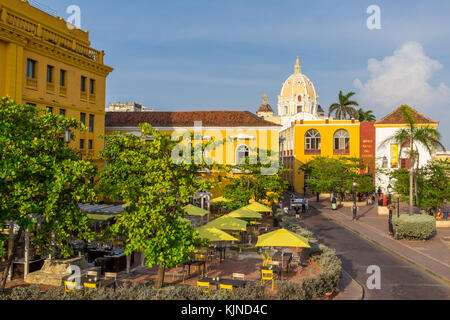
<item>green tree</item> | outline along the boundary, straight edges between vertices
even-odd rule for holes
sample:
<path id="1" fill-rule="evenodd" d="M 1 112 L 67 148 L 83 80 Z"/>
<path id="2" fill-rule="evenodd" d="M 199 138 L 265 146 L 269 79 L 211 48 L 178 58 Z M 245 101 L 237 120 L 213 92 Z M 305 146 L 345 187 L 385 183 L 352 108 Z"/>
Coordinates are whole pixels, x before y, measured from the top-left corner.
<path id="1" fill-rule="evenodd" d="M 334 112 L 335 114 L 335 118 L 341 120 L 353 117 L 353 118 L 358 119 L 359 115 L 358 110 L 357 112 L 353 106 L 359 106 L 358 102 L 349 99 L 356 93 L 350 92 L 345 95 L 340 90 L 339 95 L 339 102 L 331 104 L 329 108 L 329 112 L 328 117 Z"/>
<path id="2" fill-rule="evenodd" d="M 418 189 L 416 202 L 421 209 L 433 209 L 435 210 L 443 205 L 444 201 L 450 199 L 450 162 L 447 160 L 437 160 L 430 163 L 425 167 L 419 170 L 417 174 L 417 181 Z M 409 171 L 406 169 L 399 169 L 390 172 L 390 178 L 395 181 L 394 187 L 396 192 L 400 195 L 402 200 L 409 200 Z"/>
<path id="3" fill-rule="evenodd" d="M 376 119 L 375 115 L 374 115 L 372 110 L 369 110 L 365 111 L 361 108 L 357 109 L 359 117 L 358 118 L 360 122 L 367 122 L 376 121 Z"/>
<path id="4" fill-rule="evenodd" d="M 228 166 L 226 170 L 237 172 L 237 177 L 226 177 L 232 182 L 224 187 L 223 193 L 226 198 L 232 200 L 239 207 L 247 205 L 251 199 L 258 201 L 268 201 L 273 208 L 275 202 L 281 198 L 282 194 L 287 188 L 287 183 L 279 174 L 286 171 L 277 161 L 274 167 L 274 162 L 269 160 L 274 156 L 272 150 L 262 150 L 257 148 L 247 157 L 245 157 L 245 161 L 234 166 Z"/>
<path id="5" fill-rule="evenodd" d="M 414 177 L 418 168 L 414 168 L 416 163 L 418 167 L 418 161 L 419 153 L 417 149 L 415 149 L 415 144 L 420 144 L 431 154 L 437 145 L 440 145 L 445 151 L 445 148 L 439 141 L 441 137 L 440 133 L 434 128 L 430 126 L 417 126 L 415 117 L 413 115 L 413 111 L 408 105 L 402 105 L 400 108 L 403 118 L 407 122 L 407 127 L 399 129 L 392 135 L 381 142 L 379 148 L 381 148 L 393 142 L 397 143 L 400 147 L 399 154 L 402 154 L 403 146 L 405 143 L 409 143 L 410 148 L 408 154 L 410 170 L 409 171 L 409 214 L 413 215 L 413 191 Z M 416 190 L 418 193 L 418 189 L 416 186 Z"/>
<path id="6" fill-rule="evenodd" d="M 140 124 L 142 137 L 125 134 L 115 134 L 106 137 L 106 148 L 101 154 L 101 158 L 107 162 L 106 169 L 100 173 L 99 188 L 104 196 L 116 199 L 121 199 L 125 204 L 125 211 L 116 218 L 116 222 L 111 228 L 112 235 L 121 237 L 125 244 L 125 254 L 129 255 L 136 250 L 144 253 L 146 266 L 159 265 L 157 287 L 163 287 L 165 269 L 173 267 L 188 259 L 198 247 L 207 244 L 189 224 L 179 219 L 187 214 L 183 209 L 183 203 L 187 202 L 191 196 L 201 191 L 210 190 L 216 181 L 207 180 L 200 177 L 199 170 L 208 167 L 205 163 L 197 164 L 191 153 L 187 154 L 184 162 L 180 161 L 180 155 L 176 149 L 180 141 L 172 141 L 171 136 L 153 129 L 148 123 Z"/>
<path id="7" fill-rule="evenodd" d="M 356 181 L 357 185 L 356 192 L 370 192 L 374 189 L 372 176 L 368 175 L 362 175 L 358 173 L 360 169 L 365 167 L 364 161 L 358 158 L 342 157 L 343 158 L 320 157 L 314 157 L 313 159 L 303 166 L 302 170 L 307 174 L 308 178 L 306 181 L 312 191 L 322 193 L 330 193 L 337 192 L 341 200 L 344 200 L 346 193 L 353 193 L 353 182 Z"/>
<path id="8" fill-rule="evenodd" d="M 10 266 L 15 256 L 15 250 L 24 231 L 29 230 L 32 235 L 32 244 L 43 256 L 56 246 L 61 257 L 68 257 L 72 253 L 68 246 L 71 237 L 90 240 L 93 236 L 88 227 L 89 219 L 79 208 L 78 203 L 95 200 L 95 192 L 90 178 L 97 174 L 95 165 L 82 160 L 80 154 L 64 143 L 63 136 L 65 130 L 85 129 L 83 125 L 76 120 L 57 115 L 49 114 L 30 105 L 19 105 L 7 98 L 0 98 L 0 229 L 5 221 L 18 225 L 18 232 L 11 238 L 7 259 L 7 263 L 0 288 L 4 288 Z M 0 248 L 6 239 L 1 238 Z"/>

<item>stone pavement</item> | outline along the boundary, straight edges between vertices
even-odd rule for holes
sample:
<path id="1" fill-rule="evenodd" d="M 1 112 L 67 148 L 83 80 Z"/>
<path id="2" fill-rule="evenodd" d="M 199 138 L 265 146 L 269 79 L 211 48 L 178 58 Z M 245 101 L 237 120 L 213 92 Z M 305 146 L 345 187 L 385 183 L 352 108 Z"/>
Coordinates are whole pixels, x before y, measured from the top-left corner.
<path id="1" fill-rule="evenodd" d="M 380 246 L 428 272 L 450 285 L 450 248 L 447 243 L 450 238 L 450 228 L 437 228 L 437 234 L 430 239 L 426 241 L 396 240 L 388 235 L 388 215 L 378 215 L 377 210 L 377 205 L 367 206 L 360 207 L 356 221 L 352 221 L 352 215 L 351 208 L 346 207 L 342 207 L 335 211 L 331 210 L 331 205 L 328 199 L 324 199 L 317 203 L 315 198 L 309 198 L 310 206 L 319 210 L 321 214 Z M 401 204 L 400 209 L 400 213 L 408 213 L 408 208 L 406 204 Z M 397 214 L 396 210 L 393 214 Z"/>

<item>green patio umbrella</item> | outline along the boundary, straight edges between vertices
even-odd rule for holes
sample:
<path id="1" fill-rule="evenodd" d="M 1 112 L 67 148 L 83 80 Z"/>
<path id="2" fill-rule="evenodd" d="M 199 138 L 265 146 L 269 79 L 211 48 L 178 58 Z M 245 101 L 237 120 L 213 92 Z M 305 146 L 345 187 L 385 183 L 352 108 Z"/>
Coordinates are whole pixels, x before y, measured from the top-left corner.
<path id="1" fill-rule="evenodd" d="M 213 220 L 204 226 L 213 227 L 222 230 L 242 231 L 246 231 L 247 222 L 243 220 L 235 218 L 228 216 L 223 216 L 214 220 Z"/>
<path id="2" fill-rule="evenodd" d="M 263 216 L 259 213 L 255 211 L 242 207 L 244 208 L 241 208 L 231 212 L 228 214 L 226 215 L 234 218 L 253 219 L 261 219 L 262 217 Z"/>
<path id="3" fill-rule="evenodd" d="M 209 211 L 193 205 L 191 204 L 189 204 L 182 208 L 187 212 L 188 215 L 196 216 L 200 216 L 202 217 L 210 213 L 209 212 Z"/>

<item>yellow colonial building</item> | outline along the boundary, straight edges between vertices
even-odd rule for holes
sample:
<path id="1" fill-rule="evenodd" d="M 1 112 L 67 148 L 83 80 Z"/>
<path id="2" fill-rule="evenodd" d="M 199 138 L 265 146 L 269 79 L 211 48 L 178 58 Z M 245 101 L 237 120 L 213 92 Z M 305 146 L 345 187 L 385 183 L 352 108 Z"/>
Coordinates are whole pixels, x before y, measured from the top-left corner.
<path id="1" fill-rule="evenodd" d="M 273 170 L 272 174 L 278 172 L 279 150 L 279 130 L 281 126 L 262 119 L 247 111 L 186 111 L 182 112 L 106 112 L 106 135 L 115 132 L 119 132 L 141 136 L 139 124 L 148 123 L 160 131 L 171 135 L 174 139 L 184 137 L 180 144 L 180 148 L 190 144 L 195 153 L 195 145 L 210 144 L 201 155 L 208 164 L 230 165 L 232 166 L 240 163 L 248 156 L 252 162 L 252 157 L 257 155 L 257 147 L 262 152 L 269 150 L 273 153 L 268 156 Z M 204 172 L 204 176 L 212 175 L 224 177 L 228 173 L 218 170 L 211 172 Z M 223 185 L 211 191 L 213 197 L 220 196 Z M 242 172 L 236 171 L 231 174 L 239 174 Z M 194 139 L 191 139 L 191 134 L 194 134 Z"/>
<path id="2" fill-rule="evenodd" d="M 98 136 L 104 133 L 105 103 L 105 92 L 106 78 L 113 69 L 103 63 L 104 52 L 92 48 L 89 39 L 89 33 L 75 28 L 67 23 L 61 18 L 57 18 L 30 5 L 27 1 L 15 0 L 0 0 L 0 96 L 9 96 L 18 103 L 34 105 L 50 112 L 77 119 L 85 124 L 88 129 L 83 133 L 75 132 L 76 138 L 70 145 L 81 151 L 85 158 L 94 160 L 98 158 L 98 152 L 104 148 L 104 141 Z"/>
<path id="3" fill-rule="evenodd" d="M 285 81 L 278 96 L 278 115 L 276 116 L 267 101 L 267 94 L 263 99 L 263 103 L 260 107 L 257 114 L 266 120 L 282 125 L 279 134 L 280 142 L 280 158 L 284 168 L 291 170 L 282 175 L 297 192 L 303 193 L 305 177 L 301 169 L 302 165 L 307 163 L 314 157 L 319 156 L 342 157 L 360 157 L 360 122 L 354 119 L 348 120 L 337 120 L 324 116 L 324 112 L 318 101 L 319 96 L 313 83 L 306 75 L 302 74 L 300 62 L 298 57 L 293 72 Z"/>
<path id="4" fill-rule="evenodd" d="M 291 171 L 284 173 L 284 177 L 297 192 L 303 193 L 305 177 L 304 173 L 301 169 L 302 165 L 307 163 L 316 156 L 341 157 L 360 157 L 360 123 L 356 120 L 327 120 L 316 120 L 306 121 L 302 120 L 293 122 L 290 127 L 280 132 L 280 152 L 281 160 L 285 169 L 290 169 Z"/>

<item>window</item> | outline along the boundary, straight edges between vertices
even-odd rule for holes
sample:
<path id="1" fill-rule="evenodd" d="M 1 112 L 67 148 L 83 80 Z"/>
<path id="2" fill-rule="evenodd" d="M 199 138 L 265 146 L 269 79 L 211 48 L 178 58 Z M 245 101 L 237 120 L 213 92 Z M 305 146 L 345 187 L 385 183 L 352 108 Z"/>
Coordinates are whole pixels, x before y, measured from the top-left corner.
<path id="1" fill-rule="evenodd" d="M 59 112 L 60 115 L 65 116 L 66 114 L 66 110 L 64 109 L 60 109 Z"/>
<path id="2" fill-rule="evenodd" d="M 95 92 L 95 81 L 94 79 L 90 79 L 89 86 L 89 92 L 90 94 L 94 94 Z"/>
<path id="3" fill-rule="evenodd" d="M 249 157 L 249 150 L 248 146 L 244 145 L 241 145 L 236 148 L 236 164 L 241 164 L 245 163 L 245 161 L 246 157 Z"/>
<path id="4" fill-rule="evenodd" d="M 53 83 L 53 73 L 54 67 L 50 65 L 47 65 L 47 82 L 49 83 Z"/>
<path id="5" fill-rule="evenodd" d="M 350 137 L 349 132 L 343 129 L 339 129 L 341 130 L 336 131 L 334 135 L 334 154 L 349 154 L 350 144 Z"/>
<path id="6" fill-rule="evenodd" d="M 92 150 L 93 148 L 93 140 L 89 139 L 91 140 L 88 140 L 88 149 Z"/>
<path id="7" fill-rule="evenodd" d="M 94 115 L 90 114 L 89 117 L 89 132 L 94 132 Z"/>
<path id="8" fill-rule="evenodd" d="M 286 105 L 284 108 L 284 114 L 288 114 L 288 108 Z"/>
<path id="9" fill-rule="evenodd" d="M 80 149 L 84 149 L 84 139 L 80 139 Z"/>
<path id="10" fill-rule="evenodd" d="M 36 77 L 36 61 L 31 59 L 27 59 L 27 77 L 35 79 Z"/>
<path id="11" fill-rule="evenodd" d="M 84 92 L 86 91 L 86 79 L 88 79 L 84 76 L 81 76 L 81 91 Z"/>
<path id="12" fill-rule="evenodd" d="M 321 148 L 321 138 L 320 134 L 317 130 L 314 129 L 308 130 L 305 135 L 305 154 L 320 154 Z"/>
<path id="13" fill-rule="evenodd" d="M 84 113 L 80 113 L 80 122 L 82 122 L 85 126 L 86 124 L 86 114 Z"/>
<path id="14" fill-rule="evenodd" d="M 51 114 L 53 113 L 53 107 L 47 106 L 47 112 Z"/>
<path id="15" fill-rule="evenodd" d="M 66 85 L 66 70 L 61 69 L 60 72 L 60 85 L 61 87 L 65 87 Z"/>
<path id="16" fill-rule="evenodd" d="M 299 105 L 298 107 L 297 105 L 297 113 L 299 113 L 303 112 L 303 107 Z"/>

